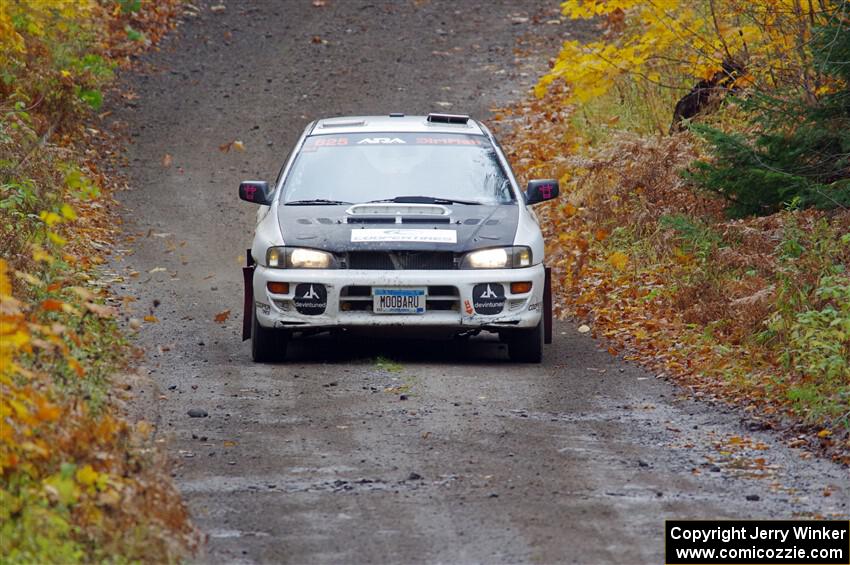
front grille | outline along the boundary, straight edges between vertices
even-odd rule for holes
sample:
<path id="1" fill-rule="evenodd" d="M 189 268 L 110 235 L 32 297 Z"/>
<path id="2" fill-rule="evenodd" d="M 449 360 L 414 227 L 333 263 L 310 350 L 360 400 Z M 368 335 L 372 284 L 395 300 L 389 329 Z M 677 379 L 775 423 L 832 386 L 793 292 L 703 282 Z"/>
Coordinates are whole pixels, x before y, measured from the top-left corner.
<path id="1" fill-rule="evenodd" d="M 448 252 L 420 251 L 393 251 L 389 252 L 367 251 L 349 252 L 347 264 L 349 269 L 380 270 L 452 270 L 456 268 L 454 253 Z"/>
<path id="2" fill-rule="evenodd" d="M 427 311 L 460 311 L 460 297 L 457 287 L 451 286 L 427 286 Z M 371 312 L 373 308 L 372 287 L 368 286 L 345 286 L 340 292 L 340 310 L 345 311 L 366 311 Z"/>

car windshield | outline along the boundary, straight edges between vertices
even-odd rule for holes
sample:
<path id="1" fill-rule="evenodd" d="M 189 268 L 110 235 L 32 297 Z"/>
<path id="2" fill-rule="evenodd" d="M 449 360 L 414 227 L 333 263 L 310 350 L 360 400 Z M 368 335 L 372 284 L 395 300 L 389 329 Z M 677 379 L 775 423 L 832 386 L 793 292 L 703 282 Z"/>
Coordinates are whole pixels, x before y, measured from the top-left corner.
<path id="1" fill-rule="evenodd" d="M 360 203 L 387 200 L 476 204 L 498 204 L 514 202 L 515 198 L 508 178 L 500 164 L 495 150 L 487 138 L 482 136 L 453 134 L 370 133 L 364 134 L 314 136 L 307 138 L 286 179 L 282 195 L 282 203 L 308 205 Z"/>

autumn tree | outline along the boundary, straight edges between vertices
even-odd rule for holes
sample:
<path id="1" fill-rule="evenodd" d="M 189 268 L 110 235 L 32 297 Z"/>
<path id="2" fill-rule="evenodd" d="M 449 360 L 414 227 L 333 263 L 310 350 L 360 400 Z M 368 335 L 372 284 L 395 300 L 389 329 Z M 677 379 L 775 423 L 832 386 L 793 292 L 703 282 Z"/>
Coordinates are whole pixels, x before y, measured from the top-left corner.
<path id="1" fill-rule="evenodd" d="M 714 159 L 697 162 L 690 177 L 703 188 L 722 195 L 730 201 L 729 212 L 735 215 L 773 213 L 785 205 L 816 206 L 821 208 L 850 207 L 850 89 L 850 22 L 841 10 L 815 16 L 824 25 L 813 28 L 808 47 L 811 51 L 813 76 L 821 86 L 813 91 L 807 89 L 779 88 L 774 92 L 752 92 L 740 101 L 750 120 L 758 126 L 754 133 L 726 132 L 716 127 L 696 125 L 694 130 L 711 143 Z"/>
<path id="2" fill-rule="evenodd" d="M 556 61 L 537 86 L 537 94 L 542 96 L 554 81 L 563 81 L 569 86 L 568 102 L 588 104 L 628 84 L 641 86 L 643 99 L 666 98 L 673 101 L 668 109 L 673 118 L 672 130 L 689 125 L 693 118 L 716 109 L 731 93 L 742 111 L 728 123 L 698 130 L 713 146 L 715 159 L 698 165 L 695 179 L 703 187 L 728 197 L 734 214 L 767 213 L 792 200 L 802 205 L 842 205 L 846 204 L 847 154 L 847 50 L 849 5 L 847 0 L 702 0 L 695 2 L 680 0 L 568 0 L 562 4 L 563 13 L 571 18 L 597 21 L 601 29 L 598 38 L 592 42 L 566 41 Z"/>

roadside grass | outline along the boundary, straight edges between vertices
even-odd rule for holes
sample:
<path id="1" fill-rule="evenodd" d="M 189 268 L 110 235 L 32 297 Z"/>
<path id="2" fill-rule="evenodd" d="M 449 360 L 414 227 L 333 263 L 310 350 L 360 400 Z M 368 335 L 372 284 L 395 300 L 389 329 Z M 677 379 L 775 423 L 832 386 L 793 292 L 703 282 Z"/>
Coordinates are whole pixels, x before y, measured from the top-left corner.
<path id="1" fill-rule="evenodd" d="M 392 373 L 397 373 L 402 372 L 404 368 L 402 364 L 385 357 L 380 356 L 375 359 L 375 365 L 378 370 L 384 371 Z"/>
<path id="2" fill-rule="evenodd" d="M 612 90 L 577 107 L 570 121 L 574 131 L 580 134 L 586 146 L 593 146 L 608 140 L 612 133 L 621 130 L 631 131 L 643 135 L 667 134 L 671 121 L 670 109 L 676 104 L 676 91 L 668 88 L 658 88 L 631 80 L 619 79 Z"/>
<path id="3" fill-rule="evenodd" d="M 770 216 L 728 220 L 723 212 L 725 201 L 692 188 L 682 175 L 693 161 L 704 156 L 704 147 L 688 133 L 659 135 L 657 112 L 638 91 L 623 89 L 594 101 L 587 110 L 563 104 L 565 87 L 555 84 L 542 99 L 528 99 L 498 111 L 495 124 L 521 182 L 548 177 L 561 179 L 562 200 L 537 208 L 547 240 L 547 261 L 554 269 L 556 314 L 590 321 L 596 336 L 609 340 L 610 351 L 669 375 L 701 398 L 719 399 L 742 407 L 751 417 L 794 434 L 794 446 L 804 445 L 850 464 L 850 252 L 850 212 L 788 209 Z M 735 109 L 721 109 L 734 119 Z"/>
<path id="4" fill-rule="evenodd" d="M 101 174 L 100 164 L 107 158 L 96 150 L 104 136 L 95 117 L 116 66 L 129 64 L 128 56 L 150 45 L 170 28 L 178 1 L 81 1 L 59 3 L 49 0 L 0 3 L 0 260 L 0 548 L 1 563 L 176 562 L 192 552 L 200 540 L 151 440 L 152 428 L 147 422 L 132 424 L 123 419 L 113 400 L 112 375 L 128 362 L 128 346 L 114 318 L 116 300 L 105 291 L 99 266 L 105 263 L 115 226 L 110 195 L 117 180 Z"/>

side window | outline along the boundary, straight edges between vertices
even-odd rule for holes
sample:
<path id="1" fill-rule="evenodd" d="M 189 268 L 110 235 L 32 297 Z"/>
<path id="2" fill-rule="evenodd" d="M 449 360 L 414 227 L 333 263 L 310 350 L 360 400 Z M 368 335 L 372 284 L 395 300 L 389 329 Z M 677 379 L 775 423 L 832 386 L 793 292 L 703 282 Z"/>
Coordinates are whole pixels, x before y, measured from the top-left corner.
<path id="1" fill-rule="evenodd" d="M 499 166 L 517 188 L 519 192 L 519 201 L 520 203 L 524 202 L 524 190 L 521 188 L 522 186 L 514 173 L 506 153 L 496 139 L 491 137 L 491 139 L 498 153 L 504 161 L 506 167 L 502 166 L 501 159 L 499 162 Z"/>

